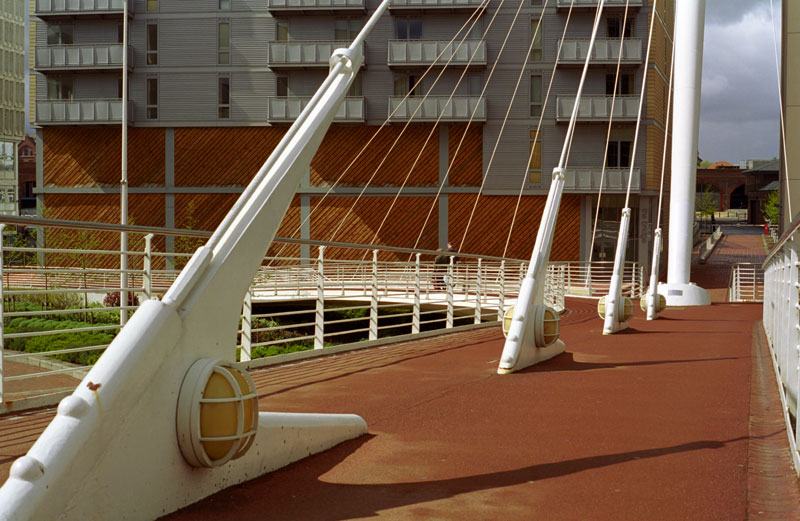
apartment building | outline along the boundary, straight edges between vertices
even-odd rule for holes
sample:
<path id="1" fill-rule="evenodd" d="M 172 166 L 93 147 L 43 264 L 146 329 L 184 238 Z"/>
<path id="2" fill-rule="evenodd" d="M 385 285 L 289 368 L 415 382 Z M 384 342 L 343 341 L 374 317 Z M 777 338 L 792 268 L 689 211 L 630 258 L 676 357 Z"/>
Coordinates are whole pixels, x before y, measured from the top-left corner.
<path id="1" fill-rule="evenodd" d="M 0 5 L 0 214 L 17 214 L 17 144 L 24 138 L 25 132 L 24 70 L 25 66 L 25 0 L 1 0 Z"/>
<path id="2" fill-rule="evenodd" d="M 365 42 L 365 63 L 309 168 L 278 235 L 436 249 L 452 242 L 466 251 L 523 258 L 530 256 L 554 165 L 558 162 L 597 4 L 595 0 L 526 0 L 515 19 L 519 3 L 491 0 L 483 12 L 480 0 L 395 0 Z M 122 49 L 123 0 L 33 0 L 36 19 L 35 82 L 38 168 L 37 197 L 51 217 L 118 222 L 122 92 L 122 52 L 129 56 L 129 154 L 130 214 L 136 224 L 214 229 L 327 74 L 330 52 L 350 42 L 379 2 L 372 0 L 133 0 L 128 4 L 129 47 Z M 553 260 L 588 259 L 619 52 L 622 58 L 594 259 L 611 260 L 630 164 L 650 17 L 657 16 L 644 114 L 633 173 L 631 205 L 634 209 L 629 260 L 648 261 L 661 169 L 673 8 L 671 0 L 651 9 L 652 0 L 608 0 L 582 100 L 552 256 Z M 454 51 L 446 45 L 457 33 L 468 38 Z M 557 61 L 558 43 L 569 18 L 565 40 Z M 508 234 L 521 191 L 522 195 L 510 240 Z M 536 135 L 540 113 L 544 115 L 538 141 Z M 546 106 L 545 98 L 552 75 L 552 90 Z M 425 72 L 443 51 L 437 66 Z M 291 253 L 311 254 L 306 247 Z"/>

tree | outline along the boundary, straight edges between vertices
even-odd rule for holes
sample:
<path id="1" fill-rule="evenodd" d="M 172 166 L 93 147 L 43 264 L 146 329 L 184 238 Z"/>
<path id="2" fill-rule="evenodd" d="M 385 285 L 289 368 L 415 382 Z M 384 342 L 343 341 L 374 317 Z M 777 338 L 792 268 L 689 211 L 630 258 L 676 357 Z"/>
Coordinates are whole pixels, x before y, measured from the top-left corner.
<path id="1" fill-rule="evenodd" d="M 763 212 L 764 218 L 769 222 L 773 224 L 777 224 L 780 217 L 780 208 L 779 193 L 777 190 L 769 192 L 765 201 Z"/>
<path id="2" fill-rule="evenodd" d="M 718 209 L 718 197 L 717 193 L 712 191 L 712 187 L 710 185 L 706 185 L 701 193 L 696 194 L 696 212 L 698 212 L 704 216 L 712 216 Z"/>

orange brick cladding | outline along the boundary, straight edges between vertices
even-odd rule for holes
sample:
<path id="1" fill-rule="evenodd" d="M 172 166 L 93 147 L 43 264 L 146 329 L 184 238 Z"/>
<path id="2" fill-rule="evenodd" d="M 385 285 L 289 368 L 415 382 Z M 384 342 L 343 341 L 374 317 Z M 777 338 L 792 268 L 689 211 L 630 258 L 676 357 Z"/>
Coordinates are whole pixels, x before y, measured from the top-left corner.
<path id="1" fill-rule="evenodd" d="M 380 162 L 384 162 L 371 186 L 437 186 L 439 133 L 433 126 L 387 127 L 375 135 L 376 127 L 335 126 L 330 129 L 311 165 L 310 185 L 323 186 L 332 183 L 353 163 L 341 181 L 344 186 L 364 186 Z M 311 238 L 346 242 L 434 249 L 438 246 L 439 207 L 432 195 L 403 196 L 365 195 L 353 207 L 356 197 L 339 195 L 325 198 L 309 196 L 312 212 L 310 222 Z M 175 128 L 175 187 L 246 186 L 285 133 L 285 127 L 257 127 L 249 128 Z M 44 129 L 45 186 L 51 187 L 83 187 L 118 186 L 120 173 L 120 129 L 78 127 Z M 489 255 L 502 255 L 516 202 L 516 196 L 481 196 L 462 250 Z M 129 134 L 129 177 L 131 186 L 164 186 L 165 129 L 132 128 Z M 119 223 L 119 194 L 45 194 L 46 215 L 51 218 Z M 482 128 L 453 125 L 449 128 L 448 155 L 453 161 L 449 182 L 450 186 L 479 186 L 482 166 Z M 239 194 L 201 193 L 175 193 L 175 225 L 179 228 L 214 230 L 237 199 Z M 524 259 L 530 257 L 546 196 L 527 196 L 522 199 L 507 256 Z M 566 194 L 563 199 L 552 254 L 552 260 L 574 260 L 579 257 L 580 197 Z M 165 196 L 161 194 L 130 194 L 130 221 L 136 225 L 165 226 Z M 459 246 L 476 194 L 449 194 L 449 239 Z M 300 237 L 300 196 L 295 196 L 278 232 L 278 236 Z M 294 258 L 299 254 L 299 246 L 272 245 L 270 253 Z M 329 248 L 327 257 L 361 258 L 363 251 Z M 113 233 L 103 237 L 101 248 L 118 249 L 119 239 Z M 406 255 L 387 255 L 386 259 L 407 259 Z M 353 158 L 366 146 L 364 154 L 354 162 Z M 159 238 L 154 247 L 163 248 L 163 238 Z M 399 137 L 404 139 L 389 151 Z"/>

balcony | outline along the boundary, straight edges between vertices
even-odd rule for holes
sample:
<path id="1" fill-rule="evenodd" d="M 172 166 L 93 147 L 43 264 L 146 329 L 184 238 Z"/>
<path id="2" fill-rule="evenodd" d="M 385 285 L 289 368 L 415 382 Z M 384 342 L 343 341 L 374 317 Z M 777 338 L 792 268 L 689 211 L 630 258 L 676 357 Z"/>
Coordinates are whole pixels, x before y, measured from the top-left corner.
<path id="1" fill-rule="evenodd" d="M 461 67 L 466 66 L 485 67 L 487 63 L 487 56 L 485 40 L 466 40 L 460 46 L 455 42 L 432 40 L 389 40 L 388 55 L 388 66 L 393 67 L 427 67 L 436 62 L 436 66 L 454 66 Z"/>
<path id="2" fill-rule="evenodd" d="M 611 117 L 612 96 L 582 96 L 578 112 L 577 120 L 583 122 L 608 121 Z M 614 101 L 613 118 L 614 122 L 635 122 L 638 114 L 639 96 L 617 96 Z M 557 121 L 569 121 L 575 102 L 575 96 L 557 96 Z"/>
<path id="3" fill-rule="evenodd" d="M 484 97 L 476 96 L 454 96 L 448 104 L 448 96 L 427 96 L 427 98 L 419 97 L 389 97 L 389 116 L 391 122 L 402 122 L 410 120 L 417 122 L 434 122 L 438 120 L 444 122 L 463 122 L 470 121 L 470 116 L 474 122 L 486 122 L 486 106 Z"/>
<path id="4" fill-rule="evenodd" d="M 122 17 L 123 13 L 123 0 L 35 0 L 34 12 L 34 16 L 43 19 L 50 17 L 73 17 L 77 16 L 96 17 Z M 132 16 L 134 9 L 134 2 L 128 1 L 128 13 Z"/>
<path id="5" fill-rule="evenodd" d="M 624 40 L 616 39 L 599 39 L 595 41 L 590 64 L 598 65 L 617 64 L 619 59 L 621 42 L 623 50 L 621 64 L 626 65 L 640 65 L 642 61 L 642 43 L 640 38 L 629 38 Z M 589 47 L 590 39 L 569 39 L 564 41 L 559 58 L 560 64 L 584 65 Z"/>
<path id="6" fill-rule="evenodd" d="M 599 0 L 574 0 L 574 5 L 572 0 L 557 0 L 557 9 L 569 9 L 572 4 L 572 8 L 595 8 L 598 6 Z M 606 0 L 604 4 L 604 8 L 608 8 L 619 7 L 624 8 L 626 5 L 626 0 Z M 644 4 L 644 0 L 630 0 L 628 6 L 631 7 L 642 7 Z"/>
<path id="7" fill-rule="evenodd" d="M 270 123 L 290 123 L 296 120 L 296 119 L 311 99 L 310 97 L 272 97 L 268 99 L 268 114 L 267 118 Z M 366 120 L 365 113 L 365 101 L 363 97 L 347 97 L 343 101 L 334 117 L 334 122 L 347 123 L 362 123 Z"/>
<path id="8" fill-rule="evenodd" d="M 329 60 L 334 50 L 338 48 L 348 47 L 351 43 L 347 41 L 269 41 L 268 46 L 268 66 L 272 69 L 292 68 L 296 69 L 329 68 Z"/>
<path id="9" fill-rule="evenodd" d="M 36 124 L 41 126 L 52 125 L 76 125 L 99 124 L 120 124 L 122 120 L 122 99 L 77 99 L 73 100 L 36 100 Z M 128 114 L 129 124 L 133 122 L 133 102 L 128 101 Z"/>
<path id="10" fill-rule="evenodd" d="M 79 45 L 50 45 L 36 48 L 35 57 L 35 69 L 40 72 L 55 71 L 78 71 L 121 70 L 123 58 L 123 44 L 81 44 Z M 127 50 L 128 54 L 128 69 L 132 71 L 134 60 L 134 49 L 129 46 Z"/>
<path id="11" fill-rule="evenodd" d="M 389 7 L 390 11 L 399 11 L 403 10 L 407 11 L 426 12 L 424 11 L 450 13 L 460 11 L 473 11 L 482 5 L 485 0 L 391 0 Z"/>
<path id="12" fill-rule="evenodd" d="M 567 192 L 579 193 L 588 192 L 596 192 L 600 189 L 602 174 L 602 166 L 595 167 L 573 167 L 566 169 L 564 190 Z M 629 168 L 606 168 L 604 180 L 602 188 L 604 192 L 613 193 L 622 193 L 626 192 L 628 184 Z M 633 168 L 633 179 L 631 185 L 632 192 L 639 192 L 641 183 L 641 172 L 639 168 Z"/>
<path id="13" fill-rule="evenodd" d="M 267 8 L 273 16 L 308 15 L 357 14 L 365 13 L 365 5 L 364 0 L 267 0 Z"/>

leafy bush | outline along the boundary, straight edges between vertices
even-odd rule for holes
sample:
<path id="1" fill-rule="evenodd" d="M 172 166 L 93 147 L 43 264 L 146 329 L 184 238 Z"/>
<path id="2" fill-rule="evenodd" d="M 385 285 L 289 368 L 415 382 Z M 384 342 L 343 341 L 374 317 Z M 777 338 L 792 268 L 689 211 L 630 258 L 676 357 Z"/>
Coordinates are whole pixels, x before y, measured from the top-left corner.
<path id="1" fill-rule="evenodd" d="M 18 340 L 27 340 L 24 352 L 37 353 L 62 350 L 89 346 L 110 344 L 115 335 L 103 332 L 77 332 L 28 338 Z M 85 352 L 49 355 L 53 358 L 71 363 L 83 365 L 90 365 L 95 363 L 102 353 L 101 349 Z"/>
<path id="2" fill-rule="evenodd" d="M 103 301 L 103 305 L 106 307 L 119 307 L 121 299 L 120 292 L 111 292 L 106 294 Z M 128 306 L 139 306 L 139 301 L 138 296 L 132 292 L 128 292 Z"/>
<path id="3" fill-rule="evenodd" d="M 313 345 L 302 343 L 294 343 L 296 344 L 261 346 L 252 349 L 251 356 L 253 359 L 266 357 L 295 352 L 304 351 L 313 349 Z"/>

